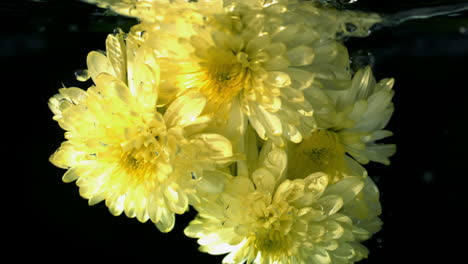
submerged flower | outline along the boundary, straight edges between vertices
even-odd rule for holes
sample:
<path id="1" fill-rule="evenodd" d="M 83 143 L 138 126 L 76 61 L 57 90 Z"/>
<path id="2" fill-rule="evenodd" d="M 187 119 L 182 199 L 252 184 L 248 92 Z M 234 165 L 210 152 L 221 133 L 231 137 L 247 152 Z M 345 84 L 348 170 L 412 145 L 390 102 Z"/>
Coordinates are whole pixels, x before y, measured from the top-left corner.
<path id="1" fill-rule="evenodd" d="M 311 133 L 309 139 L 305 139 L 301 144 L 308 145 L 308 141 L 314 141 L 317 134 L 329 134 L 328 140 L 321 138 L 328 142 L 323 144 L 334 145 L 333 149 L 342 149 L 360 163 L 365 164 L 371 161 L 379 162 L 388 165 L 390 162 L 388 158 L 395 153 L 396 148 L 394 144 L 379 144 L 375 141 L 391 136 L 392 132 L 384 129 L 388 122 L 393 112 L 392 98 L 394 94 L 392 87 L 394 83 L 394 79 L 384 79 L 377 83 L 372 74 L 370 67 L 357 71 L 351 81 L 330 81 L 326 85 L 312 86 L 304 91 L 306 97 L 313 106 L 315 111 L 315 119 L 320 130 Z M 313 145 L 318 143 L 310 143 Z"/>
<path id="2" fill-rule="evenodd" d="M 161 66 L 161 85 L 159 89 L 163 95 L 162 104 L 170 102 L 186 89 L 195 89 L 208 98 L 208 104 L 205 113 L 214 115 L 214 119 L 221 127 L 230 122 L 241 122 L 230 116 L 233 107 L 239 107 L 262 139 L 271 139 L 278 145 L 284 145 L 286 140 L 297 143 L 302 140 L 304 131 L 310 131 L 315 125 L 311 117 L 313 109 L 304 97 L 302 90 L 308 87 L 314 82 L 326 81 L 332 79 L 350 79 L 350 74 L 347 68 L 349 61 L 347 51 L 336 39 L 334 35 L 343 28 L 345 23 L 353 20 L 363 30 L 379 20 L 378 15 L 363 22 L 353 12 L 344 12 L 338 23 L 336 12 L 312 2 L 284 1 L 201 1 L 194 2 L 179 1 L 92 1 L 111 8 L 122 14 L 138 17 L 143 22 L 130 30 L 136 34 L 145 32 L 145 45 L 152 48 Z"/>
<path id="3" fill-rule="evenodd" d="M 92 51 L 88 56 L 88 70 L 95 84 L 86 91 L 76 88 L 63 88 L 49 102 L 49 106 L 54 114 L 54 118 L 65 131 L 66 140 L 49 160 L 56 166 L 68 169 L 62 179 L 66 182 L 76 181 L 82 195 L 92 205 L 104 200 L 111 213 L 119 216 L 123 211 L 129 217 L 136 217 L 141 223 L 151 219 L 162 232 L 169 232 L 174 226 L 174 213 L 181 214 L 188 209 L 188 195 L 194 194 L 193 185 L 202 178 L 205 169 L 211 170 L 227 162 L 232 155 L 231 143 L 221 135 L 201 133 L 199 127 L 208 122 L 209 118 L 201 115 L 207 99 L 201 94 L 194 92 L 187 92 L 171 103 L 163 114 L 156 109 L 158 95 L 155 90 L 158 84 L 159 74 L 158 66 L 149 54 L 138 49 L 131 37 L 124 41 L 122 34 L 116 36 L 110 35 L 106 41 L 107 51 L 106 55 Z"/>
<path id="4" fill-rule="evenodd" d="M 348 203 L 343 208 L 343 213 L 352 219 L 356 226 L 364 229 L 372 235 L 381 229 L 382 222 L 379 218 L 381 211 L 381 207 L 379 199 L 379 192 L 371 178 L 367 175 L 367 171 L 358 163 L 345 154 L 345 145 L 340 141 L 339 134 L 330 130 L 322 129 L 317 129 L 299 144 L 288 144 L 288 151 L 289 160 L 288 169 L 288 179 L 294 179 L 299 178 L 312 173 L 323 172 L 327 174 L 330 183 L 335 183 L 350 176 L 355 176 L 361 178 L 364 184 L 363 189 Z"/>
<path id="5" fill-rule="evenodd" d="M 291 180 L 285 179 L 287 156 L 282 149 L 274 149 L 267 153 L 260 154 L 259 166 L 249 177 L 243 176 L 232 177 L 226 184 L 224 192 L 207 200 L 196 208 L 199 213 L 186 229 L 184 234 L 198 239 L 200 250 L 212 254 L 227 254 L 222 263 L 353 263 L 367 256 L 367 249 L 358 242 L 369 238 L 369 232 L 356 226 L 348 216 L 342 214 L 342 208 L 351 202 L 364 186 L 360 177 L 348 177 L 331 184 L 327 175 L 320 172 L 307 175 L 300 179 Z"/>
<path id="6" fill-rule="evenodd" d="M 86 90 L 65 87 L 48 101 L 55 119 L 65 131 L 66 140 L 49 160 L 67 171 L 62 178 L 66 182 L 76 181 L 81 194 L 92 205 L 104 200 L 113 215 L 125 214 L 142 222 L 151 219 L 161 231 L 168 232 L 174 227 L 175 215 L 184 213 L 191 204 L 199 214 L 184 231 L 187 236 L 197 238 L 201 251 L 213 254 L 227 254 L 223 263 L 353 263 L 367 257 L 368 251 L 361 243 L 381 228 L 379 194 L 377 187 L 361 165 L 373 161 L 388 164 L 396 146 L 375 142 L 393 134 L 385 128 L 392 114 L 393 79 L 385 79 L 377 83 L 369 67 L 352 74 L 348 52 L 341 39 L 347 36 L 366 36 L 371 26 L 380 21 L 379 15 L 333 9 L 319 0 L 84 0 L 140 20 L 128 33 L 116 32 L 106 39 L 106 52 L 91 52 L 87 59 L 87 72 L 95 84 Z"/>

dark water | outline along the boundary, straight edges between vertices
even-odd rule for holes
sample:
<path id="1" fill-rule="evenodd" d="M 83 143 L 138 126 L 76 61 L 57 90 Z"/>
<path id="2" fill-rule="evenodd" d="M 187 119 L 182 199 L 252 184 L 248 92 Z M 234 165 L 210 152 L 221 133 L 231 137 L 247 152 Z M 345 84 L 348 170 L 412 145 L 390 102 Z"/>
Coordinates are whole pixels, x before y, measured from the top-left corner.
<path id="1" fill-rule="evenodd" d="M 11 105 L 5 113 L 6 119 L 7 140 L 8 153 L 13 153 L 15 170 L 3 176 L 19 180 L 11 188 L 16 195 L 3 203 L 12 204 L 19 212 L 5 214 L 16 223 L 10 227 L 15 231 L 10 244 L 27 254 L 50 257 L 68 254 L 68 258 L 98 254 L 105 256 L 130 256 L 134 259 L 143 259 L 156 263 L 221 263 L 222 257 L 198 253 L 196 241 L 185 237 L 182 231 L 194 215 L 193 211 L 177 217 L 175 229 L 170 234 L 162 234 L 150 223 L 143 224 L 123 216 L 113 217 L 102 203 L 89 208 L 86 200 L 80 198 L 75 184 L 63 184 L 60 179 L 64 171 L 56 168 L 48 162 L 48 158 L 63 140 L 63 132 L 52 119 L 52 114 L 47 107 L 47 100 L 63 85 L 85 87 L 75 80 L 74 72 L 85 67 L 86 54 L 90 51 L 104 48 L 105 37 L 117 26 L 127 30 L 135 20 L 109 15 L 93 6 L 77 1 L 12 1 L 0 3 L 0 11 L 4 28 L 0 38 L 0 59 L 7 70 L 2 73 L 5 105 Z M 395 112 L 388 128 L 396 134 L 386 141 L 397 143 L 397 152 L 390 167 L 373 163 L 366 167 L 381 189 L 384 229 L 366 243 L 371 252 L 369 258 L 359 263 L 386 263 L 392 261 L 396 263 L 421 263 L 424 258 L 432 258 L 436 252 L 430 249 L 449 243 L 448 234 L 458 234 L 457 226 L 465 226 L 460 215 L 467 205 L 462 203 L 462 182 L 466 176 L 465 170 L 454 169 L 457 164 L 465 164 L 467 140 L 463 137 L 468 119 L 466 115 L 468 64 L 468 12 L 462 12 L 455 15 L 408 21 L 397 26 L 383 28 L 362 39 L 350 39 L 346 42 L 356 67 L 371 63 L 378 79 L 388 77 L 395 77 Z M 372 11 L 389 15 L 409 9 L 460 3 L 463 1 L 418 1 L 414 0 L 372 1 L 361 0 L 341 7 Z M 452 221 L 454 225 L 445 225 L 445 221 Z"/>

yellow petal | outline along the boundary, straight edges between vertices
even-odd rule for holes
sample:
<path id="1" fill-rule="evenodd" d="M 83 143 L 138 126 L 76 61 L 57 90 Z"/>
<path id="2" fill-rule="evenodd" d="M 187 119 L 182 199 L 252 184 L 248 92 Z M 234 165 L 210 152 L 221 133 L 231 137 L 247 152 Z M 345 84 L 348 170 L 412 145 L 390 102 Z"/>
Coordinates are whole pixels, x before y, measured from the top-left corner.
<path id="1" fill-rule="evenodd" d="M 117 78 L 124 82 L 127 82 L 127 68 L 125 44 L 123 38 L 123 33 L 116 36 L 109 34 L 106 40 L 106 54 L 108 59 L 111 64 Z"/>
<path id="2" fill-rule="evenodd" d="M 192 140 L 201 140 L 204 144 L 205 149 L 199 151 L 207 154 L 209 158 L 216 160 L 227 158 L 233 156 L 231 141 L 224 137 L 218 134 L 208 133 L 199 134 L 192 136 Z"/>
<path id="3" fill-rule="evenodd" d="M 191 124 L 191 122 L 195 121 L 197 117 L 201 114 L 204 108 L 206 103 L 206 98 L 200 93 L 191 91 L 181 96 L 171 103 L 164 115 L 164 118 L 168 127 L 181 126 L 186 126 Z"/>
<path id="4" fill-rule="evenodd" d="M 311 47 L 305 46 L 299 46 L 287 51 L 287 54 L 286 54 L 291 64 L 291 66 L 302 66 L 311 64 L 313 62 L 315 55 L 314 51 Z"/>
<path id="5" fill-rule="evenodd" d="M 102 73 L 108 73 L 114 76 L 115 76 L 115 73 L 111 64 L 109 60 L 106 56 L 101 53 L 94 51 L 93 51 L 88 54 L 87 59 L 88 72 L 93 80 L 95 82 L 98 75 Z"/>
<path id="6" fill-rule="evenodd" d="M 166 233 L 172 230 L 175 224 L 175 217 L 174 213 L 170 212 L 169 210 L 164 207 L 160 209 L 161 211 L 161 216 L 160 221 L 156 223 L 156 227 L 162 232 Z"/>

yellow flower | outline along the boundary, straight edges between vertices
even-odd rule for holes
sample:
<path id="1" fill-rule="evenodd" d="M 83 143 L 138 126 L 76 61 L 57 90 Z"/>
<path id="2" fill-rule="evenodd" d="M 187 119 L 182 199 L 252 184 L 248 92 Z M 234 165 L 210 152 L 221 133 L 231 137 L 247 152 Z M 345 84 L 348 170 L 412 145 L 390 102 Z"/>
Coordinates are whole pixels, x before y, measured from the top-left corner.
<path id="1" fill-rule="evenodd" d="M 49 102 L 49 106 L 54 114 L 54 118 L 65 131 L 66 140 L 49 159 L 53 164 L 68 171 L 62 176 L 65 183 L 76 180 L 81 196 L 89 200 L 90 206 L 104 200 L 112 215 L 120 215 L 123 211 L 129 217 L 136 217 L 141 223 L 151 219 L 161 231 L 168 232 L 174 227 L 174 213 L 181 214 L 187 210 L 189 195 L 194 194 L 193 185 L 203 178 L 204 170 L 213 170 L 229 161 L 232 154 L 231 143 L 224 137 L 217 134 L 200 133 L 200 128 L 208 122 L 209 118 L 201 114 L 206 103 L 206 98 L 198 92 L 188 92 L 173 101 L 162 114 L 157 107 L 157 88 L 159 76 L 158 66 L 150 53 L 139 50 L 131 36 L 123 41 L 123 34 L 109 35 L 106 42 L 107 55 L 92 51 L 88 56 L 88 70 L 95 84 L 86 91 L 76 88 L 63 88 Z"/>
<path id="2" fill-rule="evenodd" d="M 363 35 L 371 25 L 381 19 L 376 15 L 365 15 L 352 12 L 340 12 L 322 6 L 315 2 L 287 1 L 199 1 L 195 2 L 154 0 L 142 1 L 118 1 L 103 0 L 89 1 L 112 9 L 121 14 L 137 17 L 143 22 L 130 30 L 136 34 L 145 33 L 145 44 L 153 49 L 161 65 L 161 69 L 160 104 L 165 104 L 177 97 L 181 90 L 196 89 L 206 96 L 209 102 L 204 113 L 215 114 L 215 121 L 222 127 L 229 122 L 238 122 L 229 127 L 237 127 L 240 132 L 245 131 L 241 126 L 238 113 L 240 110 L 245 115 L 262 139 L 271 139 L 278 145 L 284 145 L 285 139 L 297 143 L 302 140 L 303 132 L 311 130 L 315 125 L 311 116 L 313 111 L 310 105 L 304 98 L 302 91 L 314 82 L 350 78 L 348 54 L 346 48 L 336 41 L 336 33 L 344 31 L 345 23 L 352 22 L 359 29 L 352 32 L 344 32 L 344 35 Z M 237 113 L 234 119 L 232 113 Z"/>
<path id="3" fill-rule="evenodd" d="M 260 154 L 258 168 L 248 176 L 231 177 L 226 183 L 224 192 L 208 199 L 196 207 L 199 214 L 185 230 L 185 235 L 198 239 L 201 251 L 213 254 L 227 254 L 222 263 L 353 263 L 367 256 L 367 249 L 358 242 L 369 238 L 369 232 L 356 226 L 351 219 L 342 213 L 342 208 L 351 202 L 364 186 L 361 177 L 348 177 L 331 184 L 327 175 L 321 172 L 305 175 L 299 179 L 292 180 L 286 179 L 287 155 L 282 149 L 264 147 Z"/>
<path id="4" fill-rule="evenodd" d="M 288 144 L 288 178 L 291 179 L 303 178 L 304 176 L 312 173 L 323 172 L 327 174 L 330 183 L 335 183 L 350 176 L 357 176 L 363 180 L 364 186 L 362 190 L 357 193 L 356 197 L 343 207 L 343 213 L 352 219 L 356 226 L 364 229 L 372 235 L 381 229 L 382 223 L 378 216 L 381 214 L 381 207 L 379 199 L 379 191 L 365 169 L 361 165 L 345 154 L 345 145 L 340 141 L 339 134 L 330 130 L 318 129 L 305 139 L 299 144 Z"/>
<path id="5" fill-rule="evenodd" d="M 360 163 L 365 164 L 370 161 L 374 161 L 389 165 L 390 162 L 388 158 L 395 153 L 396 147 L 392 144 L 379 144 L 375 141 L 391 136 L 392 132 L 384 130 L 393 112 L 393 105 L 391 101 L 394 93 L 392 89 L 394 79 L 384 79 L 377 83 L 372 74 L 370 67 L 366 68 L 358 71 L 350 81 L 332 81 L 320 86 L 312 86 L 304 92 L 306 97 L 313 106 L 318 127 L 323 130 L 313 131 L 302 143 L 305 147 L 298 147 L 311 150 L 320 144 L 328 144 L 334 155 L 345 152 L 351 156 Z M 318 143 L 314 140 L 320 134 L 327 134 L 329 140 L 322 136 L 322 143 Z"/>
<path id="6" fill-rule="evenodd" d="M 302 94 L 302 89 L 307 88 L 314 80 L 315 75 L 325 71 L 328 75 L 349 77 L 345 69 L 348 62 L 346 49 L 334 40 L 319 40 L 303 26 L 288 20 L 290 13 L 285 7 L 274 4 L 264 9 L 252 9 L 247 6 L 233 4 L 222 14 L 209 16 L 205 14 L 206 22 L 201 27 L 188 22 L 187 30 L 175 32 L 168 26 L 169 33 L 163 25 L 153 34 L 154 40 L 148 40 L 155 49 L 163 66 L 162 79 L 167 90 L 186 89 L 196 89 L 206 96 L 209 102 L 205 113 L 213 113 L 219 122 L 228 122 L 231 107 L 239 107 L 262 139 L 270 138 L 278 145 L 284 145 L 284 139 L 297 143 L 302 140 L 302 131 L 307 131 L 314 127 L 311 107 Z M 186 32 L 194 32 L 190 36 L 186 36 Z M 235 104 L 234 100 L 239 100 L 239 105 Z"/>

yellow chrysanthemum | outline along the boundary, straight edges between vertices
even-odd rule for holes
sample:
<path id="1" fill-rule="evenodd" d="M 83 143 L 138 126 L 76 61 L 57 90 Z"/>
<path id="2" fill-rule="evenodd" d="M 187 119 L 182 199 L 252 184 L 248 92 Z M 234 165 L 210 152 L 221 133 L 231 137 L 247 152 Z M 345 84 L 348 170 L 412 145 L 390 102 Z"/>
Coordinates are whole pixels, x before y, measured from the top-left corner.
<path id="1" fill-rule="evenodd" d="M 338 134 L 330 130 L 322 129 L 318 129 L 305 139 L 299 144 L 288 144 L 288 151 L 289 160 L 288 171 L 288 178 L 293 179 L 299 178 L 312 173 L 323 172 L 328 175 L 330 183 L 334 183 L 344 178 L 351 176 L 356 176 L 362 179 L 364 183 L 364 188 L 357 194 L 355 198 L 343 207 L 343 213 L 351 218 L 358 227 L 363 228 L 372 234 L 380 230 L 382 223 L 378 216 L 381 214 L 381 207 L 379 199 L 379 192 L 372 180 L 367 174 L 367 172 L 361 165 L 345 154 L 345 145 L 341 142 Z"/>
<path id="2" fill-rule="evenodd" d="M 392 144 L 377 144 L 375 141 L 391 136 L 392 132 L 384 130 L 393 112 L 393 105 L 391 101 L 394 93 L 392 89 L 394 79 L 384 79 L 377 83 L 372 74 L 370 67 L 357 71 L 351 81 L 330 81 L 326 85 L 312 86 L 303 92 L 314 107 L 317 124 L 321 130 L 312 132 L 301 144 L 307 145 L 328 144 L 339 153 L 344 151 L 360 163 L 365 164 L 372 161 L 389 164 L 389 157 L 395 153 L 396 147 Z M 326 144 L 322 139 L 322 143 L 314 142 L 318 134 L 327 134 L 329 139 Z"/>
<path id="3" fill-rule="evenodd" d="M 330 185 L 328 175 L 318 172 L 293 180 L 285 179 L 287 156 L 283 150 L 274 148 L 267 153 L 261 153 L 259 157 L 259 166 L 249 177 L 243 176 L 232 177 L 227 181 L 224 192 L 206 200 L 196 208 L 199 214 L 185 230 L 185 234 L 199 240 L 200 250 L 212 254 L 229 254 L 224 258 L 223 263 L 344 263 L 353 263 L 367 256 L 367 249 L 357 242 L 369 238 L 369 232 L 354 225 L 350 218 L 341 213 L 343 206 L 349 204 L 362 189 L 363 183 L 361 177 L 347 177 Z"/>
<path id="4" fill-rule="evenodd" d="M 316 80 L 349 79 L 350 75 L 347 69 L 349 62 L 346 49 L 339 42 L 335 41 L 335 34 L 342 31 L 346 22 L 355 20 L 360 29 L 356 35 L 379 20 L 378 15 L 364 21 L 361 17 L 351 12 L 344 12 L 342 17 L 336 15 L 337 11 L 332 11 L 313 2 L 283 1 L 199 1 L 191 4 L 186 1 L 93 1 L 113 9 L 122 14 L 136 16 L 143 22 L 131 30 L 137 34 L 144 31 L 146 36 L 145 44 L 153 48 L 161 64 L 161 92 L 166 97 L 161 102 L 170 101 L 184 89 L 196 89 L 208 98 L 209 102 L 205 112 L 214 114 L 218 122 L 241 122 L 229 115 L 232 107 L 239 107 L 262 139 L 271 138 L 278 145 L 284 145 L 284 138 L 295 143 L 302 141 L 302 133 L 314 127 L 311 107 L 302 94 L 302 90 L 308 87 Z"/>
<path id="5" fill-rule="evenodd" d="M 210 119 L 201 115 L 207 100 L 201 93 L 189 92 L 182 95 L 168 106 L 163 114 L 156 109 L 157 99 L 156 90 L 159 78 L 158 66 L 149 54 L 138 49 L 131 37 L 124 41 L 122 34 L 116 36 L 110 35 L 107 39 L 107 55 L 92 51 L 88 56 L 88 70 L 95 84 L 86 91 L 76 88 L 63 88 L 49 102 L 49 106 L 54 114 L 54 118 L 66 132 L 66 140 L 49 160 L 57 166 L 68 170 L 63 177 L 64 182 L 76 181 L 82 195 L 92 205 L 104 200 L 112 214 L 119 215 L 123 212 L 129 217 L 136 217 L 141 223 L 151 219 L 162 232 L 169 232 L 174 227 L 174 213 L 181 214 L 188 209 L 188 195 L 193 193 L 193 186 L 203 178 L 204 170 L 211 170 L 224 163 L 232 156 L 232 148 L 230 142 L 221 135 L 200 133 L 200 127 Z"/>

